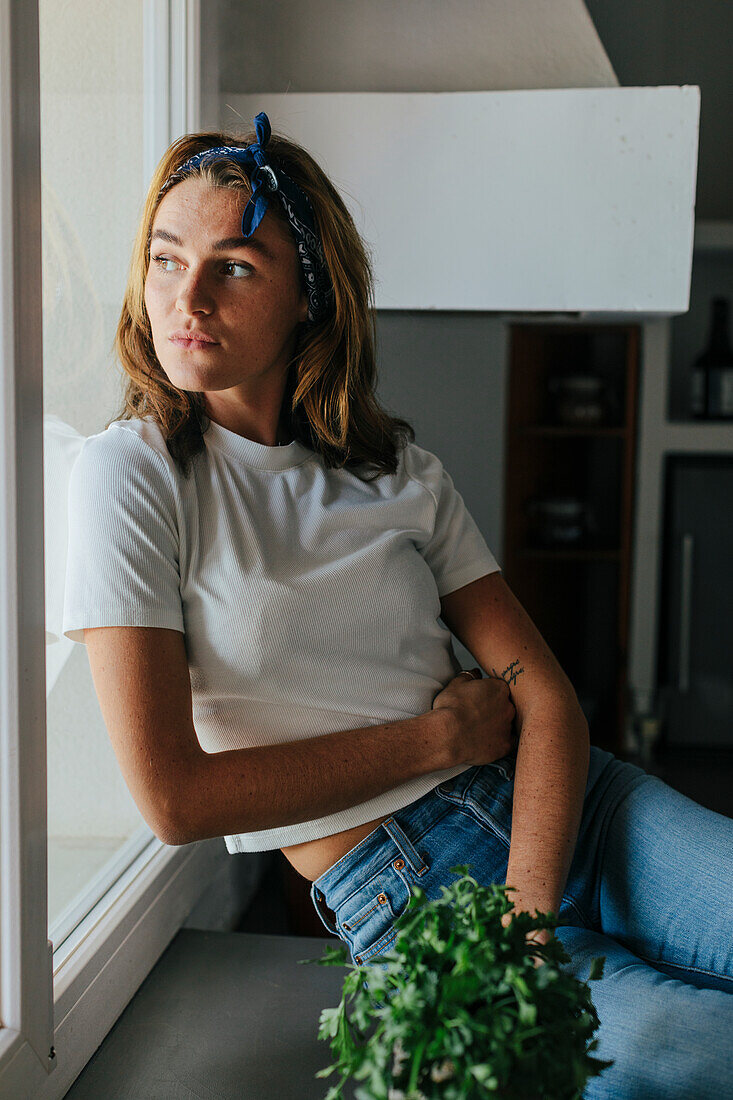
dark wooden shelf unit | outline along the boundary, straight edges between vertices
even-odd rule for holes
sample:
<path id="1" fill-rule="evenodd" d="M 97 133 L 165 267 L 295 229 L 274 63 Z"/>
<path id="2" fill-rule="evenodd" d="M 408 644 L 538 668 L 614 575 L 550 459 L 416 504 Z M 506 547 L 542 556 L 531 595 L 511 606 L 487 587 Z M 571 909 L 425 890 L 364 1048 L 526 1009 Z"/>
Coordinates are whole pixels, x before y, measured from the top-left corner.
<path id="1" fill-rule="evenodd" d="M 515 324 L 509 328 L 509 378 L 506 429 L 503 568 L 506 579 L 534 621 L 573 684 L 588 717 L 592 742 L 617 753 L 622 750 L 627 706 L 627 657 L 640 330 L 638 325 L 572 323 L 567 325 Z M 548 379 L 566 373 L 592 373 L 602 376 L 614 399 L 607 422 L 593 426 L 568 426 L 556 423 Z M 549 496 L 569 496 L 585 500 L 592 514 L 594 528 L 586 541 L 560 546 L 539 544 L 528 506 L 531 500 Z"/>

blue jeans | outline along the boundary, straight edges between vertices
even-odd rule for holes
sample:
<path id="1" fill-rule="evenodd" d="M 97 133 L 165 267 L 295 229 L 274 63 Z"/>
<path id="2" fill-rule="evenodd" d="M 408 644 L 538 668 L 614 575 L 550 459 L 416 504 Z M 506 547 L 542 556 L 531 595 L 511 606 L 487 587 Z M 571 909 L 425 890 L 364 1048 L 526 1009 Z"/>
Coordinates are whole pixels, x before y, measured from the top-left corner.
<path id="1" fill-rule="evenodd" d="M 578 839 L 559 911 L 556 933 L 572 960 L 562 968 L 587 982 L 593 957 L 606 956 L 603 978 L 588 983 L 599 1018 L 597 1057 L 616 1061 L 587 1084 L 584 1100 L 721 1100 L 733 1090 L 733 819 L 704 808 L 655 777 L 593 745 Z M 449 867 L 471 863 L 471 873 L 481 884 L 505 883 L 511 832 L 515 751 L 497 761 L 468 769 L 387 818 L 311 885 L 311 898 L 325 928 L 346 942 L 352 962 L 360 965 L 392 946 L 396 936 L 394 921 L 405 909 L 416 884 L 433 900 L 458 877 Z"/>

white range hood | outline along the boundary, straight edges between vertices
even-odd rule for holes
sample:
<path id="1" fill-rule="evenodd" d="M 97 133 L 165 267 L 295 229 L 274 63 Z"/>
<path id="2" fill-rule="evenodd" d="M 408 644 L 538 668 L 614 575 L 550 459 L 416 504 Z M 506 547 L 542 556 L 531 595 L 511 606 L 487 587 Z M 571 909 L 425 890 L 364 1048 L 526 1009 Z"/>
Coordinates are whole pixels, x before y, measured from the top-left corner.
<path id="1" fill-rule="evenodd" d="M 640 317 L 678 314 L 688 309 L 693 240 L 700 100 L 698 86 L 614 87 L 442 92 L 327 92 L 238 94 L 226 98 L 248 127 L 254 114 L 265 109 L 273 127 L 305 145 L 333 178 L 373 254 L 377 309 L 479 310 L 500 313 L 565 313 Z"/>

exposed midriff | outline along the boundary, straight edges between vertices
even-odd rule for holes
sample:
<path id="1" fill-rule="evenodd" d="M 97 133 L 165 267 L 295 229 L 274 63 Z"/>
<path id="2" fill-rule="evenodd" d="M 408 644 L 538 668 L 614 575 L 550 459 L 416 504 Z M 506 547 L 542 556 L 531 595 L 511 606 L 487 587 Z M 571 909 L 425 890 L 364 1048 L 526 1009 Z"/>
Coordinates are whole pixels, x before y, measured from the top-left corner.
<path id="1" fill-rule="evenodd" d="M 391 815 L 385 814 L 377 819 L 329 836 L 281 848 L 281 850 L 290 863 L 299 873 L 312 882 L 323 874 L 364 838 Z"/>

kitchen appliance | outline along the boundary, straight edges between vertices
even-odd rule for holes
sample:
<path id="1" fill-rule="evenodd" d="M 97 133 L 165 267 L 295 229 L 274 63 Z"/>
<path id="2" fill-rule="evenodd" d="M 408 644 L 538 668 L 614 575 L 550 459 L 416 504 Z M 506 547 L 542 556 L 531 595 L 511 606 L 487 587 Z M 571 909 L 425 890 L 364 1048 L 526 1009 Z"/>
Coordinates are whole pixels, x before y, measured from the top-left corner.
<path id="1" fill-rule="evenodd" d="M 733 747 L 733 586 L 730 579 L 733 554 L 733 455 L 669 455 L 666 468 L 666 523 L 660 631 L 660 689 L 664 739 L 670 746 Z"/>

